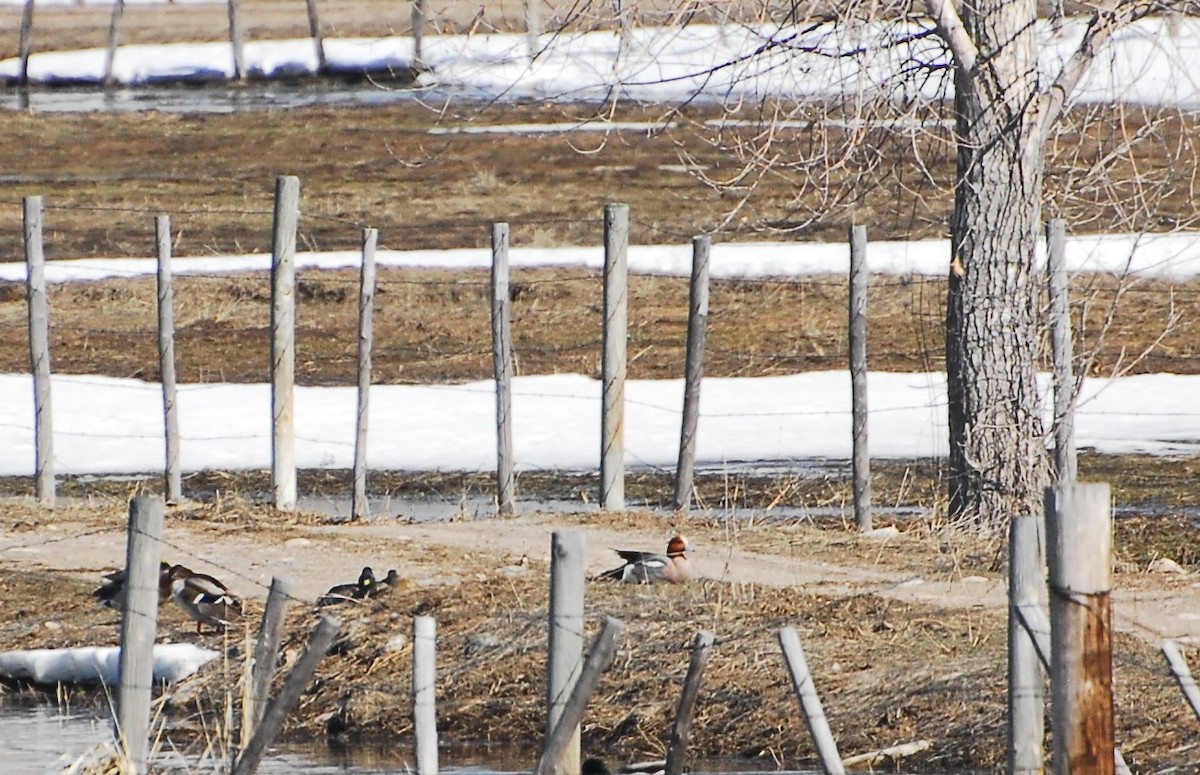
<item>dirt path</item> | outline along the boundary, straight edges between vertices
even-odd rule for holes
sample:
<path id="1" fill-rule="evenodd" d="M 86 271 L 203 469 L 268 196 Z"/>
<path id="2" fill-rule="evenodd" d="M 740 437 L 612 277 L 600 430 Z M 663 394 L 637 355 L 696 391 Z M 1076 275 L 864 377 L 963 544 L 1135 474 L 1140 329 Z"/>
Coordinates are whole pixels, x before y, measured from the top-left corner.
<path id="1" fill-rule="evenodd" d="M 276 524 L 257 528 L 168 517 L 165 558 L 223 578 L 235 592 L 251 598 L 262 598 L 273 575 L 288 576 L 297 597 L 313 600 L 331 585 L 352 579 L 365 564 L 381 572 L 393 568 L 418 585 L 449 584 L 469 575 L 529 561 L 548 564 L 551 533 L 557 530 L 583 530 L 586 536 L 587 573 L 605 570 L 618 562 L 612 548 L 659 548 L 671 529 L 647 516 L 641 525 L 603 517 L 537 513 L 510 519 L 414 524 L 391 522 L 364 525 Z M 1007 581 L 1002 574 L 942 568 L 946 561 L 928 553 L 932 538 L 903 535 L 863 538 L 853 534 L 784 525 L 750 531 L 689 524 L 693 548 L 691 558 L 698 575 L 731 583 L 803 588 L 823 596 L 836 597 L 865 594 L 956 609 L 1003 608 Z M 31 531 L 20 523 L 0 529 L 0 561 L 9 566 L 75 572 L 90 579 L 123 563 L 125 543 L 124 523 L 113 519 L 100 523 L 91 520 L 43 522 Z M 1115 575 L 1114 613 L 1118 628 L 1154 643 L 1167 636 L 1191 644 L 1200 643 L 1200 580 L 1183 573 L 1126 572 Z"/>

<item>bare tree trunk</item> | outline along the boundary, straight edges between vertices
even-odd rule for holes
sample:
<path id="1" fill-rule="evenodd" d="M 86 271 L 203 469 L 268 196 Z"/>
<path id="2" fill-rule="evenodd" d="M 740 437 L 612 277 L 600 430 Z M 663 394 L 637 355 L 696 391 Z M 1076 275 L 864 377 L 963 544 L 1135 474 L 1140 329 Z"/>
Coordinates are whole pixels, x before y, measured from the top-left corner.
<path id="1" fill-rule="evenodd" d="M 974 62 L 956 62 L 955 103 L 958 152 L 955 202 L 951 225 L 952 257 L 947 306 L 946 345 L 950 443 L 950 517 L 986 528 L 1002 529 L 1011 514 L 1036 513 L 1046 481 L 1046 464 L 1036 378 L 1040 279 L 1034 269 L 1034 252 L 1040 225 L 1044 165 L 1041 135 L 1033 106 L 1036 93 L 1036 49 L 1032 30 L 1036 12 L 1035 0 L 989 0 L 975 6 L 960 5 L 962 25 L 975 44 Z"/>

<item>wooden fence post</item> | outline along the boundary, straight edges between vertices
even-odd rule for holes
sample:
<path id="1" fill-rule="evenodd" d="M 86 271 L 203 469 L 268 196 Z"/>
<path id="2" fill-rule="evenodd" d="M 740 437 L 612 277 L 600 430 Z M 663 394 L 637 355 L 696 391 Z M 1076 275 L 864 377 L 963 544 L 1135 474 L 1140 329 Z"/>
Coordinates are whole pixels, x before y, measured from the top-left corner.
<path id="1" fill-rule="evenodd" d="M 525 0 L 526 41 L 528 58 L 532 61 L 540 50 L 539 40 L 541 32 L 540 0 Z"/>
<path id="2" fill-rule="evenodd" d="M 278 652 L 291 590 L 290 582 L 282 577 L 273 576 L 262 618 L 253 658 L 249 696 L 243 719 L 243 739 L 250 738 L 263 717 L 270 693 L 270 688 L 276 669 Z"/>
<path id="3" fill-rule="evenodd" d="M 436 726 L 436 620 L 428 616 L 414 617 L 413 626 L 412 684 L 415 759 L 417 775 L 438 775 L 438 736 Z"/>
<path id="4" fill-rule="evenodd" d="M 235 80 L 244 81 L 247 76 L 244 47 L 244 34 L 238 6 L 239 0 L 228 0 L 227 8 L 229 31 L 234 67 Z"/>
<path id="5" fill-rule="evenodd" d="M 1055 473 L 1057 482 L 1063 484 L 1074 482 L 1077 475 L 1077 455 L 1074 432 L 1074 410 L 1076 387 L 1073 371 L 1073 346 L 1069 302 L 1069 287 L 1065 259 L 1065 221 L 1056 218 L 1047 224 L 1047 262 L 1051 343 L 1053 368 Z"/>
<path id="6" fill-rule="evenodd" d="M 35 479 L 35 488 L 39 506 L 54 508 L 56 500 L 56 482 L 53 449 L 53 429 L 51 399 L 51 365 L 49 339 L 49 306 L 43 245 L 42 196 L 30 196 L 23 199 L 23 222 L 24 249 L 27 268 L 28 322 L 31 369 L 34 391 Z"/>
<path id="7" fill-rule="evenodd" d="M 1171 671 L 1194 714 L 1200 721 L 1200 691 L 1183 656 L 1175 642 L 1169 639 L 1163 639 L 1161 649 Z"/>
<path id="8" fill-rule="evenodd" d="M 1111 562 L 1112 528 L 1110 489 L 1107 483 L 1065 485 L 1046 489 L 1046 526 L 1050 597 L 1052 662 L 1051 679 L 1054 772 L 1060 775 L 1087 773 L 1091 775 L 1112 775 L 1115 764 L 1111 637 Z"/>
<path id="9" fill-rule="evenodd" d="M 808 666 L 798 633 L 794 627 L 788 626 L 779 630 L 778 637 L 795 692 L 800 701 L 804 715 L 824 772 L 828 775 L 844 775 L 844 768 Z"/>
<path id="10" fill-rule="evenodd" d="M 709 297 L 709 262 L 712 244 L 709 235 L 693 237 L 693 258 L 689 292 L 689 311 L 686 348 L 685 381 L 680 446 L 675 481 L 674 504 L 677 511 L 689 508 L 693 486 L 701 385 L 703 379 Z"/>
<path id="11" fill-rule="evenodd" d="M 257 769 L 268 747 L 278 734 L 288 714 L 294 709 L 318 664 L 332 644 L 340 625 L 338 620 L 324 615 L 316 627 L 303 654 L 299 658 L 285 681 L 279 695 L 268 707 L 259 726 L 248 744 L 238 757 L 232 769 L 232 775 L 252 775 Z"/>
<path id="12" fill-rule="evenodd" d="M 1023 626 L 1019 612 L 1021 605 L 1034 607 L 1040 612 L 1045 603 L 1044 521 L 1032 515 L 1013 516 L 1010 526 L 1008 660 L 1008 775 L 1039 775 L 1043 772 L 1044 708 L 1044 674 L 1033 635 Z"/>
<path id="13" fill-rule="evenodd" d="M 114 0 L 110 22 L 103 73 L 102 85 L 109 86 L 113 83 L 113 67 L 116 51 L 119 45 L 120 31 L 124 7 L 124 0 Z"/>
<path id="14" fill-rule="evenodd" d="M 569 696 L 579 677 L 583 661 L 584 629 L 584 589 L 585 585 L 584 562 L 584 534 L 577 532 L 556 532 L 552 535 L 550 584 L 547 697 L 547 739 L 551 739 L 566 707 Z M 565 773 L 578 773 L 580 769 L 580 732 L 577 724 L 563 745 L 561 758 L 548 762 L 548 767 L 559 767 Z"/>
<path id="15" fill-rule="evenodd" d="M 871 531 L 873 525 L 871 475 L 868 439 L 867 303 L 867 294 L 869 274 L 866 259 L 867 235 L 865 226 L 857 225 L 850 228 L 849 353 L 852 393 L 852 468 L 854 508 L 857 528 L 861 532 Z"/>
<path id="16" fill-rule="evenodd" d="M 595 638 L 590 652 L 580 671 L 578 679 L 570 690 L 570 695 L 563 704 L 562 712 L 547 736 L 547 741 L 536 771 L 536 775 L 553 775 L 557 773 L 579 773 L 578 758 L 576 755 L 575 769 L 569 769 L 565 757 L 572 742 L 577 746 L 579 729 L 587 703 L 595 691 L 602 673 L 610 666 L 625 628 L 624 622 L 607 616 L 601 629 Z"/>
<path id="17" fill-rule="evenodd" d="M 35 0 L 25 0 L 20 25 L 18 47 L 18 85 L 23 86 L 28 85 L 28 63 L 32 46 L 32 29 Z"/>
<path id="18" fill-rule="evenodd" d="M 411 20 L 413 43 L 413 69 L 418 72 L 424 68 L 423 55 L 423 33 L 426 17 L 425 0 L 413 0 L 411 11 Z"/>
<path id="19" fill-rule="evenodd" d="M 175 503 L 182 499 L 182 483 L 174 339 L 174 303 L 171 261 L 172 252 L 170 218 L 166 215 L 158 215 L 155 220 L 156 244 L 158 261 L 157 274 L 158 351 L 163 404 L 165 449 L 164 488 L 167 502 Z"/>
<path id="20" fill-rule="evenodd" d="M 378 234 L 375 228 L 365 228 L 363 232 L 362 263 L 360 274 L 359 313 L 359 333 L 357 349 L 357 401 L 355 447 L 353 475 L 352 520 L 366 520 L 370 515 L 370 507 L 367 495 L 367 457 L 368 411 L 372 366 L 374 297 L 376 289 L 376 273 L 375 256 Z"/>
<path id="21" fill-rule="evenodd" d="M 693 714 L 698 695 L 701 678 L 715 639 L 714 633 L 707 631 L 700 631 L 694 639 L 689 667 L 674 722 L 666 760 L 664 775 L 679 775 L 683 773 Z"/>
<path id="22" fill-rule="evenodd" d="M 276 181 L 272 254 L 271 374 L 273 434 L 272 459 L 272 483 L 275 509 L 286 512 L 295 511 L 297 496 L 297 475 L 295 463 L 294 407 L 295 337 L 295 259 L 299 206 L 300 183 L 297 177 L 280 175 Z"/>
<path id="23" fill-rule="evenodd" d="M 509 224 L 496 222 L 492 227 L 491 318 L 494 370 L 496 390 L 497 454 L 497 496 L 498 510 L 501 515 L 515 514 L 515 483 L 512 417 L 512 384 L 514 372 L 512 349 L 509 285 Z"/>
<path id="24" fill-rule="evenodd" d="M 125 755 L 127 771 L 136 775 L 147 772 L 150 713 L 153 682 L 153 649 L 155 640 L 159 593 L 161 540 L 164 520 L 164 508 L 161 499 L 148 496 L 137 496 L 130 503 L 125 571 L 126 597 L 121 619 L 119 670 L 120 681 L 117 710 L 117 725 L 119 740 Z"/>
<path id="25" fill-rule="evenodd" d="M 327 70 L 327 62 L 322 32 L 318 14 L 316 0 L 306 0 L 306 4 L 310 35 L 313 41 L 317 60 L 317 75 L 324 75 Z"/>
<path id="26" fill-rule="evenodd" d="M 604 207 L 604 244 L 602 398 L 602 451 L 600 465 L 600 502 L 603 509 L 613 511 L 624 510 L 624 399 L 627 364 L 627 326 L 628 286 L 627 261 L 629 234 L 629 205 L 613 203 Z"/>

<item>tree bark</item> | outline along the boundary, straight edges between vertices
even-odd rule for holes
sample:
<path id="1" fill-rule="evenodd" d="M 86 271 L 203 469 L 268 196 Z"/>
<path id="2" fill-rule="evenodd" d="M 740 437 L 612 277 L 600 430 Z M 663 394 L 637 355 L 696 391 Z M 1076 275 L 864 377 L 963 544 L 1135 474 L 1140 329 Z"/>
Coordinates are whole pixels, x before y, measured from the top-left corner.
<path id="1" fill-rule="evenodd" d="M 951 256 L 946 325 L 947 385 L 950 451 L 949 506 L 951 519 L 989 529 L 1002 529 L 1012 514 L 1036 513 L 1047 477 L 1036 369 L 1040 283 L 1034 268 L 1034 253 L 1040 226 L 1044 164 L 1041 126 L 1037 111 L 1036 43 L 1032 32 L 1036 16 L 1035 0 L 987 0 L 977 4 L 960 6 L 961 25 L 974 47 L 956 54 L 955 100 L 957 157 L 957 176 L 951 228 Z M 946 5 L 932 0 L 930 6 L 943 30 Z"/>

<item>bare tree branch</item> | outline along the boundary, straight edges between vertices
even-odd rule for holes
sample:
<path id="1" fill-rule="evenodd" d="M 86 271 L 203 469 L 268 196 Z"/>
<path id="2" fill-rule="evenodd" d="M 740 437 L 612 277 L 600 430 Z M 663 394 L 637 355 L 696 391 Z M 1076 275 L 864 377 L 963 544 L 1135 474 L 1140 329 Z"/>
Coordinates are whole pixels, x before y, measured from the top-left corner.
<path id="1" fill-rule="evenodd" d="M 938 33 L 950 48 L 954 56 L 957 69 L 962 73 L 968 73 L 973 70 L 978 60 L 978 49 L 966 30 L 960 17 L 950 0 L 925 0 L 926 8 L 934 20 Z"/>

